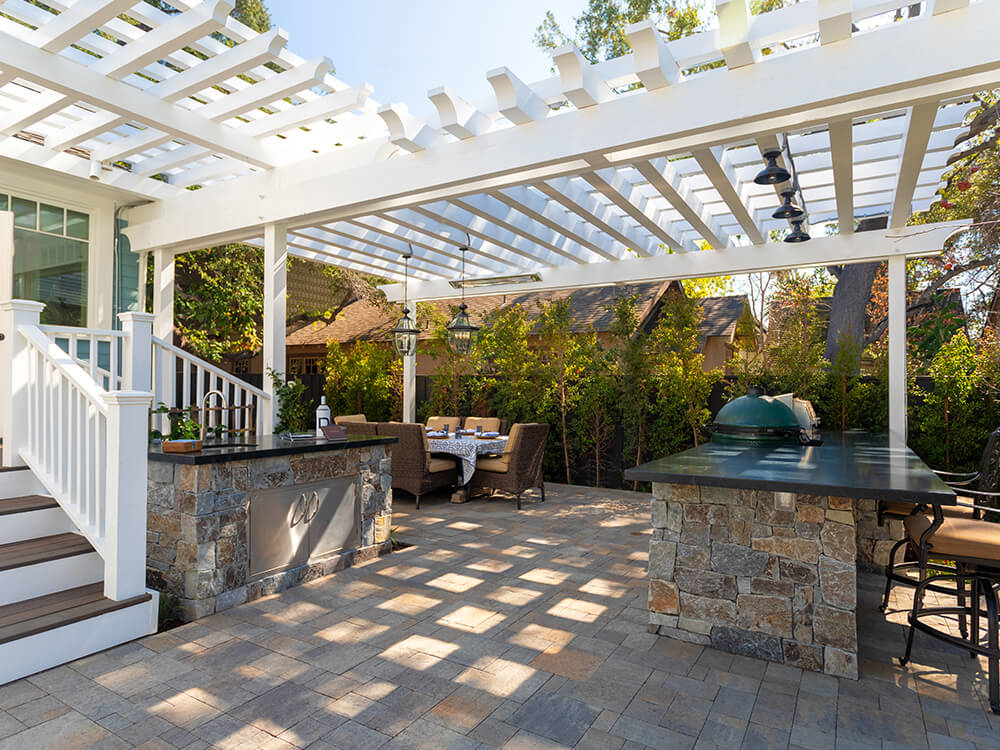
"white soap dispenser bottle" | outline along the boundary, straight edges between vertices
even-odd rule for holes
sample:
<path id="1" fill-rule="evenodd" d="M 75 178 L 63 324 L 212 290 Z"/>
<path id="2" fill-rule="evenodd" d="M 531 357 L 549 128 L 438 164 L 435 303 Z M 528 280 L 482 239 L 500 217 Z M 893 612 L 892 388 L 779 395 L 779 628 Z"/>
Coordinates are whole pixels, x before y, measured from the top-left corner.
<path id="1" fill-rule="evenodd" d="M 317 437 L 324 437 L 322 427 L 330 424 L 331 411 L 329 407 L 326 403 L 326 397 L 321 395 L 321 401 L 315 412 L 316 420 L 316 431 L 315 433 Z"/>

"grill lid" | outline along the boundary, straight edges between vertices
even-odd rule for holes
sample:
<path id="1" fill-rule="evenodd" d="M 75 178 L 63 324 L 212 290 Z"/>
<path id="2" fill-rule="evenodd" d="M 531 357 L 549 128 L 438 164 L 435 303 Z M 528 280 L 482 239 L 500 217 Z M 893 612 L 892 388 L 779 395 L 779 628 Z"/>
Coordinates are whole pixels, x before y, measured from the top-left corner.
<path id="1" fill-rule="evenodd" d="M 782 402 L 764 395 L 761 388 L 753 386 L 748 389 L 747 394 L 731 401 L 721 408 L 712 427 L 714 441 L 745 441 L 797 439 L 800 433 L 800 425 L 793 411 Z"/>

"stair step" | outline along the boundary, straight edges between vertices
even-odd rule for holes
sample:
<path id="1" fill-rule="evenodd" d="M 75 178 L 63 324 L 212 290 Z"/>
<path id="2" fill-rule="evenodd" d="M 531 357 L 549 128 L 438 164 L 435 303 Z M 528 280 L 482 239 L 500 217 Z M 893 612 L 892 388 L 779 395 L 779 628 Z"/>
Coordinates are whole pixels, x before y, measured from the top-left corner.
<path id="1" fill-rule="evenodd" d="M 7 605 L 0 607 L 0 644 L 51 630 L 149 601 L 153 597 L 148 593 L 120 601 L 114 601 L 103 596 L 103 583 L 95 583 Z"/>
<path id="2" fill-rule="evenodd" d="M 69 532 L 0 545 L 0 571 L 12 569 L 91 553 L 95 551 L 89 542 L 81 535 Z"/>
<path id="3" fill-rule="evenodd" d="M 24 496 L 0 499 L 0 516 L 59 507 L 58 503 L 53 497 L 35 494 Z"/>

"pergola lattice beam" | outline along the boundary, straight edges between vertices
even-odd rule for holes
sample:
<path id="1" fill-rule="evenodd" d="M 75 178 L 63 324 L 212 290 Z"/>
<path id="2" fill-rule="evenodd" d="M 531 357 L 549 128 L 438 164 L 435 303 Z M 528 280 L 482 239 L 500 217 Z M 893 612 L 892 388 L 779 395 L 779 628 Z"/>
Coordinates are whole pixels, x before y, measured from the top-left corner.
<path id="1" fill-rule="evenodd" d="M 897 182 L 889 222 L 890 227 L 902 227 L 910 216 L 914 192 L 917 184 L 927 146 L 937 113 L 937 102 L 931 102 L 915 106 L 908 112 L 906 133 L 900 160 Z"/>

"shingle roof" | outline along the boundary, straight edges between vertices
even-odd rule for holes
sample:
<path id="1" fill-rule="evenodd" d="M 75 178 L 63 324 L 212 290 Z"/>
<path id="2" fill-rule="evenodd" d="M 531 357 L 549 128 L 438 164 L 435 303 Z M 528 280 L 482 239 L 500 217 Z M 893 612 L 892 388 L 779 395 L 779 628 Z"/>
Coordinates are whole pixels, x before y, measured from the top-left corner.
<path id="1" fill-rule="evenodd" d="M 710 297 L 699 300 L 703 315 L 703 319 L 699 327 L 699 331 L 702 336 L 731 336 L 735 331 L 738 322 L 748 304 L 748 297 L 744 295 L 733 295 L 722 297 Z"/>
<path id="2" fill-rule="evenodd" d="M 611 286 L 510 295 L 493 295 L 467 298 L 466 302 L 470 316 L 477 325 L 487 313 L 520 303 L 530 318 L 538 317 L 539 303 L 569 297 L 576 332 L 593 329 L 598 332 L 608 331 L 614 317 L 606 308 L 620 295 L 638 294 L 638 308 L 640 320 L 644 320 L 650 313 L 668 285 L 660 281 L 618 286 Z M 319 322 L 306 325 L 288 335 L 287 346 L 306 346 L 325 345 L 329 340 L 344 343 L 360 340 L 378 340 L 387 338 L 398 317 L 396 310 L 387 310 L 360 299 L 348 305 L 335 320 L 328 323 Z M 438 310 L 449 317 L 451 308 L 458 305 L 460 300 L 456 298 L 433 303 Z M 430 336 L 426 330 L 421 337 Z"/>

